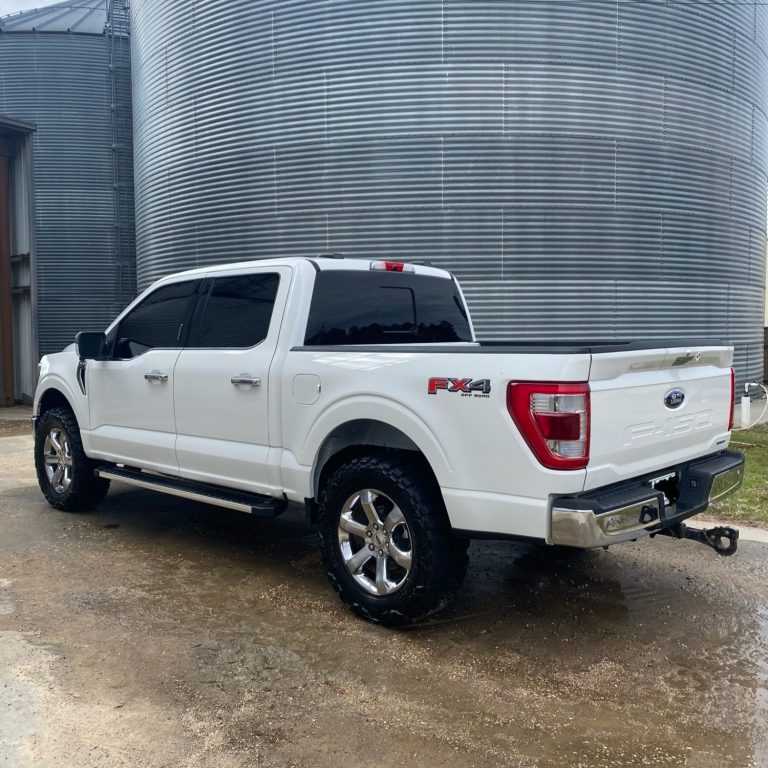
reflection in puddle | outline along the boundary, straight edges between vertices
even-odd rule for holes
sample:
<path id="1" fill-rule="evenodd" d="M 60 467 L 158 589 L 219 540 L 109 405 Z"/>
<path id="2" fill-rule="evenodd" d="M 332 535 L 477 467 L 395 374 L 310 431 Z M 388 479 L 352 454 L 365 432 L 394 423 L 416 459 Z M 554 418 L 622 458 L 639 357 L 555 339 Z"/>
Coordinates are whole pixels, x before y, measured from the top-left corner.
<path id="1" fill-rule="evenodd" d="M 765 722 L 768 717 L 768 612 L 756 612 L 752 575 L 698 547 L 672 542 L 643 542 L 610 550 L 583 553 L 505 542 L 472 542 L 469 578 L 454 605 L 424 626 L 396 632 L 367 624 L 349 614 L 326 584 L 312 531 L 294 514 L 266 522 L 132 491 L 110 495 L 106 515 L 69 533 L 98 549 L 112 546 L 115 572 L 85 590 L 80 583 L 66 605 L 72 615 L 92 615 L 97 623 L 134 637 L 169 635 L 176 642 L 194 641 L 189 663 L 201 665 L 194 678 L 221 681 L 212 693 L 221 707 L 247 694 L 258 680 L 261 693 L 278 712 L 284 695 L 302 701 L 313 717 L 362 718 L 390 738 L 407 739 L 460 753 L 466 764 L 553 766 L 669 765 L 720 768 L 768 765 Z M 280 725 L 290 741 L 294 719 Z"/>
<path id="2" fill-rule="evenodd" d="M 763 605 L 758 610 L 758 627 L 755 638 L 754 664 L 757 672 L 756 681 L 755 704 L 754 755 L 757 766 L 768 766 L 768 606 Z"/>

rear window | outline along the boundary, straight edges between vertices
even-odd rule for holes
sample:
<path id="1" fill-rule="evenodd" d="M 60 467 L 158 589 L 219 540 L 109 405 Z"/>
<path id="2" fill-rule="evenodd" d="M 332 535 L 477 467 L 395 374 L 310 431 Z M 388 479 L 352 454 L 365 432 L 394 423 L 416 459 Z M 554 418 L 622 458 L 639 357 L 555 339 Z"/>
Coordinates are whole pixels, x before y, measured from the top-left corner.
<path id="1" fill-rule="evenodd" d="M 256 345 L 267 337 L 279 282 L 279 275 L 275 273 L 256 273 L 221 277 L 214 279 L 209 294 L 198 302 L 192 321 L 192 330 L 188 344 L 190 347 L 207 348 L 248 348 Z"/>
<path id="2" fill-rule="evenodd" d="M 317 273 L 305 340 L 305 345 L 348 345 L 467 342 L 472 340 L 469 323 L 457 286 L 453 280 L 439 277 L 402 273 L 328 270 Z"/>

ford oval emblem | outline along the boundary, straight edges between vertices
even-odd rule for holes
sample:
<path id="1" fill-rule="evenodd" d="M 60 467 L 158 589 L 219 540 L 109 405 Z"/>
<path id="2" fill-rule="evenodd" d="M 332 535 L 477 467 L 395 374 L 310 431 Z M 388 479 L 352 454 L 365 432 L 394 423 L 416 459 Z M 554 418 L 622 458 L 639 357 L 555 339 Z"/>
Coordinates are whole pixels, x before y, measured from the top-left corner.
<path id="1" fill-rule="evenodd" d="M 685 399 L 685 395 L 683 391 L 679 389 L 673 389 L 666 393 L 664 399 L 664 403 L 667 408 L 672 409 L 677 409 L 682 405 Z"/>

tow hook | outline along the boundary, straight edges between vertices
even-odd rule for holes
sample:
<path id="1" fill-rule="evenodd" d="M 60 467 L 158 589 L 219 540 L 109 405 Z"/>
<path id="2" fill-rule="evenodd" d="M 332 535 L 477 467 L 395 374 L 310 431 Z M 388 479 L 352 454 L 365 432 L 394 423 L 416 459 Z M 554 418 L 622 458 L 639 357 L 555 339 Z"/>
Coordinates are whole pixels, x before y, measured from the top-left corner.
<path id="1" fill-rule="evenodd" d="M 690 527 L 680 523 L 663 530 L 658 533 L 680 539 L 688 539 L 697 541 L 710 547 L 718 554 L 724 556 L 731 556 L 737 551 L 739 534 L 738 529 L 725 526 L 719 526 L 704 530 Z"/>

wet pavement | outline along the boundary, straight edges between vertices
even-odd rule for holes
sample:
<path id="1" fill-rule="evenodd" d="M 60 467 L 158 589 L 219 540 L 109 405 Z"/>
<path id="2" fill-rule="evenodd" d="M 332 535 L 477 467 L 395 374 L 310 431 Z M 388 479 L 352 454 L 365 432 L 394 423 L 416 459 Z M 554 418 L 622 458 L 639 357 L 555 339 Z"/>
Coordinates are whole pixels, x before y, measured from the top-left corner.
<path id="1" fill-rule="evenodd" d="M 133 489 L 115 487 L 97 514 L 71 515 L 49 509 L 34 484 L 28 435 L 0 437 L 0 765 L 69 768 L 116 766 L 302 766 L 491 766 L 692 766 L 696 768 L 768 766 L 768 545 L 746 541 L 733 558 L 721 558 L 695 542 L 647 541 L 581 554 L 507 542 L 473 542 L 468 579 L 456 602 L 427 625 L 397 632 L 369 625 L 346 612 L 325 581 L 312 531 L 295 512 L 270 521 Z"/>

